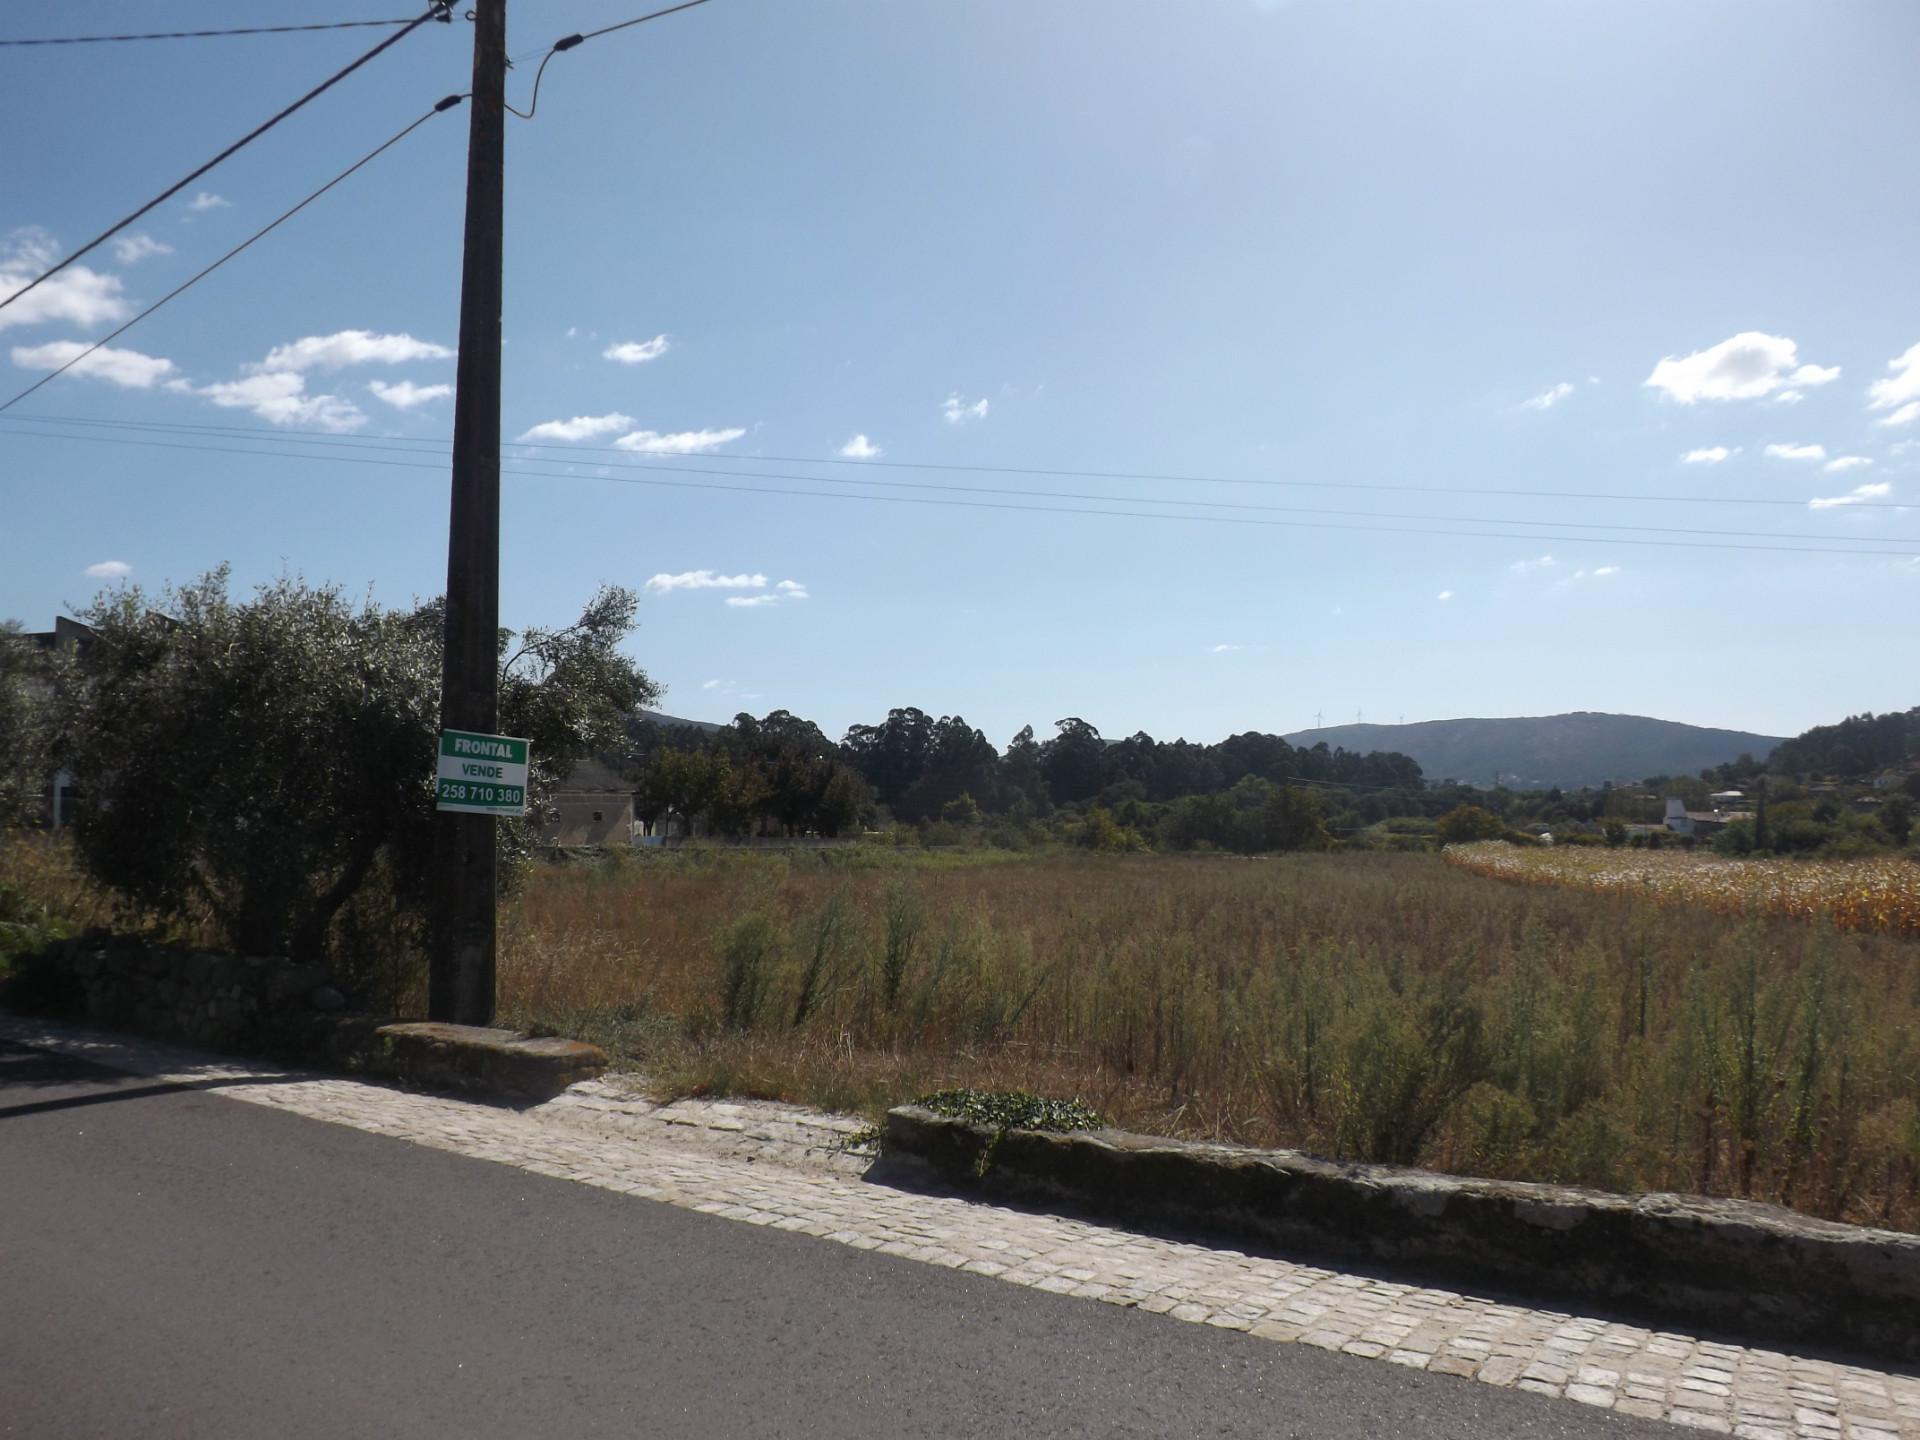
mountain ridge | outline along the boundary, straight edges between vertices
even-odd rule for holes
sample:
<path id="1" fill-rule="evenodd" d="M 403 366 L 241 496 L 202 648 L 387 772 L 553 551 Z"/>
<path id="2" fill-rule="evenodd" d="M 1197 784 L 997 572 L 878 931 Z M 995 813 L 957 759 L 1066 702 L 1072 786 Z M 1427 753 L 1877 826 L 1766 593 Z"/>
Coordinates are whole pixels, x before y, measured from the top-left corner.
<path id="1" fill-rule="evenodd" d="M 1468 717 L 1397 724 L 1356 723 L 1290 732 L 1283 737 L 1291 744 L 1309 746 L 1319 743 L 1352 751 L 1394 750 L 1415 759 L 1429 783 L 1451 778 L 1482 786 L 1497 780 L 1514 788 L 1574 787 L 1664 775 L 1690 775 L 1748 753 L 1761 760 L 1784 739 L 1749 732 L 1692 725 L 1645 716 L 1576 710 L 1546 717 Z"/>

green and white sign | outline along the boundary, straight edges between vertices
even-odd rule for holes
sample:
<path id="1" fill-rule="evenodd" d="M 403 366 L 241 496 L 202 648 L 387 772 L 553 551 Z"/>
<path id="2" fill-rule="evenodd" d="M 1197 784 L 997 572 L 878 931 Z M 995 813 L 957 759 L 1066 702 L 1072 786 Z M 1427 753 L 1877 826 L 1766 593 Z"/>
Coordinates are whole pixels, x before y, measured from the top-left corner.
<path id="1" fill-rule="evenodd" d="M 529 742 L 524 739 L 444 729 L 440 737 L 437 776 L 437 810 L 498 815 L 525 814 Z"/>

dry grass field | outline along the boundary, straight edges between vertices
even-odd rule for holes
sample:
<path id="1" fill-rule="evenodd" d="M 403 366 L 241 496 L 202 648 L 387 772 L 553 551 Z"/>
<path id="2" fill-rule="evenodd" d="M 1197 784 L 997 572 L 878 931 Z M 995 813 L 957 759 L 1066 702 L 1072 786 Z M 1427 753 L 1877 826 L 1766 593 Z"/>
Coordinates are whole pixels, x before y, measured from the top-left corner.
<path id="1" fill-rule="evenodd" d="M 1846 933 L 1790 916 L 1726 913 L 1640 894 L 1498 884 L 1431 856 L 1343 854 L 1262 859 L 1064 856 L 986 863 L 930 858 L 701 855 L 693 853 L 540 869 L 506 911 L 500 957 L 503 1020 L 597 1039 L 671 1088 L 777 1096 L 873 1113 L 912 1094 L 953 1085 L 1020 1087 L 1083 1098 L 1131 1128 L 1507 1177 L 1752 1196 L 1827 1216 L 1920 1230 L 1920 945 L 1886 934 Z"/>
<path id="2" fill-rule="evenodd" d="M 537 866 L 502 908 L 501 1022 L 600 1041 L 667 1091 L 759 1094 L 868 1113 L 941 1087 L 1021 1088 L 1087 1100 L 1115 1123 L 1143 1130 L 1513 1178 L 1753 1196 L 1821 1215 L 1920 1231 L 1920 942 L 1754 908 L 1691 903 L 1665 885 L 1504 884 L 1432 855 L 1340 854 L 1269 858 L 1054 855 L 1024 858 L 859 851 L 784 856 L 694 851 Z M 0 886 L 14 912 L 85 924 L 113 919 L 109 899 L 79 879 L 61 848 L 18 841 L 0 848 Z M 374 922 L 345 937 L 370 984 L 398 974 L 402 1013 L 418 1013 L 419 969 L 396 969 Z"/>

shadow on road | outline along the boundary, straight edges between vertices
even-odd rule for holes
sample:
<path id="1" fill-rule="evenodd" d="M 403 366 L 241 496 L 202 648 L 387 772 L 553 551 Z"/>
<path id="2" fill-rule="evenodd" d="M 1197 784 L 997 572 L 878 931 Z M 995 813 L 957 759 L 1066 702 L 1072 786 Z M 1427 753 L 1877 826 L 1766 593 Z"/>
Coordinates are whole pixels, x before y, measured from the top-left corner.
<path id="1" fill-rule="evenodd" d="M 0 1120 L 49 1112 L 173 1094 L 224 1089 L 237 1086 L 285 1083 L 296 1077 L 276 1075 L 213 1077 L 200 1080 L 141 1083 L 146 1077 L 127 1074 L 83 1060 L 0 1042 Z M 83 1092 L 15 1103 L 14 1095 L 61 1087 L 87 1087 Z"/>

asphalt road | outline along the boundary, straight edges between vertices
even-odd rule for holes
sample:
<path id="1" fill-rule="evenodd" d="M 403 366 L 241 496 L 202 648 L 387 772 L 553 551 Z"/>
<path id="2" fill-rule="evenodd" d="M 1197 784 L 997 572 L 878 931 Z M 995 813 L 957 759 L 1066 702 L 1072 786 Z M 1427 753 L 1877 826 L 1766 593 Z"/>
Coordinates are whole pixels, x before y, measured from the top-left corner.
<path id="1" fill-rule="evenodd" d="M 1560 1401 L 1187 1324 L 675 1209 L 0 1044 L 0 1435 L 80 1440 L 84 1437 L 374 1437 L 947 1436 L 1578 1437 L 1673 1435 L 1674 1431 Z"/>

